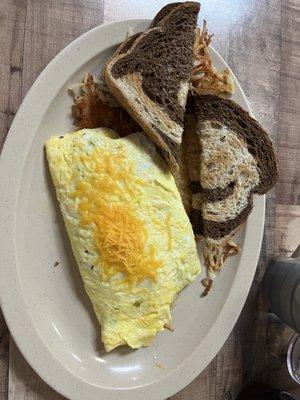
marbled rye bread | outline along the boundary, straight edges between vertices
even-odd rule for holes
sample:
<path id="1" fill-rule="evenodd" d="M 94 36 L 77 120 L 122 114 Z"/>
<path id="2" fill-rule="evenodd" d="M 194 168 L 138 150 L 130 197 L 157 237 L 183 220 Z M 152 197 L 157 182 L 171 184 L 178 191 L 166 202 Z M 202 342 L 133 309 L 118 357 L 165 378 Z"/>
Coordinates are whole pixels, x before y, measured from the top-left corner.
<path id="1" fill-rule="evenodd" d="M 106 65 L 104 69 L 104 77 L 112 93 L 120 103 L 150 137 L 162 151 L 170 166 L 172 172 L 176 175 L 178 171 L 178 164 L 183 128 L 183 123 L 190 76 L 193 63 L 193 47 L 195 39 L 195 29 L 197 25 L 197 18 L 200 6 L 197 2 L 172 3 L 163 8 L 154 19 L 147 31 L 135 35 L 122 44 Z"/>
<path id="2" fill-rule="evenodd" d="M 230 244 L 233 236 L 251 212 L 254 193 L 263 194 L 273 187 L 278 177 L 278 170 L 277 157 L 270 138 L 258 122 L 237 104 L 231 100 L 212 95 L 193 96 L 189 103 L 185 121 L 185 131 L 183 137 L 185 152 L 183 162 L 187 163 L 190 195 L 190 217 L 195 233 L 203 236 L 206 248 L 206 259 L 213 269 L 219 269 L 222 265 L 231 248 Z"/>

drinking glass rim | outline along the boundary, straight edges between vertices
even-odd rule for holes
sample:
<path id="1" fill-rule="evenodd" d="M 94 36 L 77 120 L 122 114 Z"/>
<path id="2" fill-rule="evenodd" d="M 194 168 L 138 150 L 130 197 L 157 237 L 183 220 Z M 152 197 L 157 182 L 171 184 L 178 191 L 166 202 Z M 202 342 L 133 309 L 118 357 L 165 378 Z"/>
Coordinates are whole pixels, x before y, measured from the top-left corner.
<path id="1" fill-rule="evenodd" d="M 300 336 L 298 333 L 295 333 L 290 341 L 287 353 L 287 367 L 290 374 L 290 375 L 296 383 L 300 384 L 300 378 L 295 372 L 293 368 L 292 356 L 294 347 L 297 341 L 299 340 Z"/>

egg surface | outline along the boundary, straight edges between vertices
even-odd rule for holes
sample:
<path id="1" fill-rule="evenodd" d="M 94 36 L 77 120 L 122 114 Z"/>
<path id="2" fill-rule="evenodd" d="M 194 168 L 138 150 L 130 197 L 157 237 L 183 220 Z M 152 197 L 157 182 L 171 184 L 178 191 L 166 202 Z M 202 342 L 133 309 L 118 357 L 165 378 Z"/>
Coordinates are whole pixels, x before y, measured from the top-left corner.
<path id="1" fill-rule="evenodd" d="M 58 137 L 51 137 L 46 143 L 46 153 L 57 196 L 74 253 L 85 288 L 101 326 L 101 335 L 106 351 L 110 351 L 118 346 L 126 344 L 133 348 L 150 345 L 156 334 L 171 323 L 170 307 L 177 293 L 194 280 L 200 271 L 200 264 L 192 229 L 173 177 L 155 147 L 143 133 L 134 133 L 122 139 L 110 129 L 85 129 Z"/>

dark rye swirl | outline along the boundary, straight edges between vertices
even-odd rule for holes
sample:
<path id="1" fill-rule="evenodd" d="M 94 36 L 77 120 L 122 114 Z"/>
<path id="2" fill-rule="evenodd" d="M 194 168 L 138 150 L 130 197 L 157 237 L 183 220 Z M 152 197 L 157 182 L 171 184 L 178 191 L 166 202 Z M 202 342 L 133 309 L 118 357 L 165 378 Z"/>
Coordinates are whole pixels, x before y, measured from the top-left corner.
<path id="1" fill-rule="evenodd" d="M 195 40 L 195 32 L 200 3 L 187 1 L 169 4 L 160 10 L 147 30 L 131 37 L 119 47 L 104 68 L 104 77 L 111 92 L 122 106 L 150 137 L 161 150 L 175 176 L 177 175 L 185 109 L 190 77 L 193 65 L 193 48 Z"/>
<path id="2" fill-rule="evenodd" d="M 205 257 L 207 264 L 214 270 L 220 269 L 228 255 L 236 250 L 231 240 L 233 236 L 248 216 L 252 209 L 254 193 L 263 194 L 273 187 L 278 177 L 278 171 L 277 158 L 270 138 L 257 121 L 252 118 L 249 114 L 233 101 L 213 95 L 194 96 L 190 98 L 185 121 L 185 128 L 183 139 L 185 153 L 183 157 L 187 165 L 187 171 L 191 199 L 190 204 L 190 217 L 195 233 L 203 236 Z"/>

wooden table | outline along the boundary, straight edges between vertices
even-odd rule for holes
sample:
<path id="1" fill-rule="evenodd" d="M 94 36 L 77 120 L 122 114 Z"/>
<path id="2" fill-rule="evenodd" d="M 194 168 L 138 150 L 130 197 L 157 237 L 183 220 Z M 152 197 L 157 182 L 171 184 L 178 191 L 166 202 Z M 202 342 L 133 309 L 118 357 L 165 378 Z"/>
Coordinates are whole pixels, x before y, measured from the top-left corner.
<path id="1" fill-rule="evenodd" d="M 210 31 L 214 33 L 213 45 L 228 62 L 241 84 L 258 119 L 269 132 L 277 145 L 280 164 L 280 178 L 275 190 L 268 194 L 266 222 L 264 240 L 257 272 L 246 304 L 236 326 L 220 352 L 201 375 L 183 390 L 171 399 L 178 400 L 219 400 L 234 399 L 241 387 L 255 381 L 261 381 L 277 386 L 296 390 L 296 385 L 290 378 L 286 368 L 286 350 L 292 331 L 268 313 L 260 283 L 267 265 L 274 257 L 290 255 L 300 241 L 300 40 L 300 0 L 203 0 L 201 17 L 208 20 Z M 10 125 L 22 99 L 38 75 L 53 57 L 70 42 L 86 31 L 104 22 L 128 18 L 149 18 L 168 1 L 153 0 L 0 0 L 0 151 Z M 0 311 L 0 399 L 18 400 L 25 399 L 63 399 L 36 375 L 25 361 L 9 337 L 9 333 Z"/>

